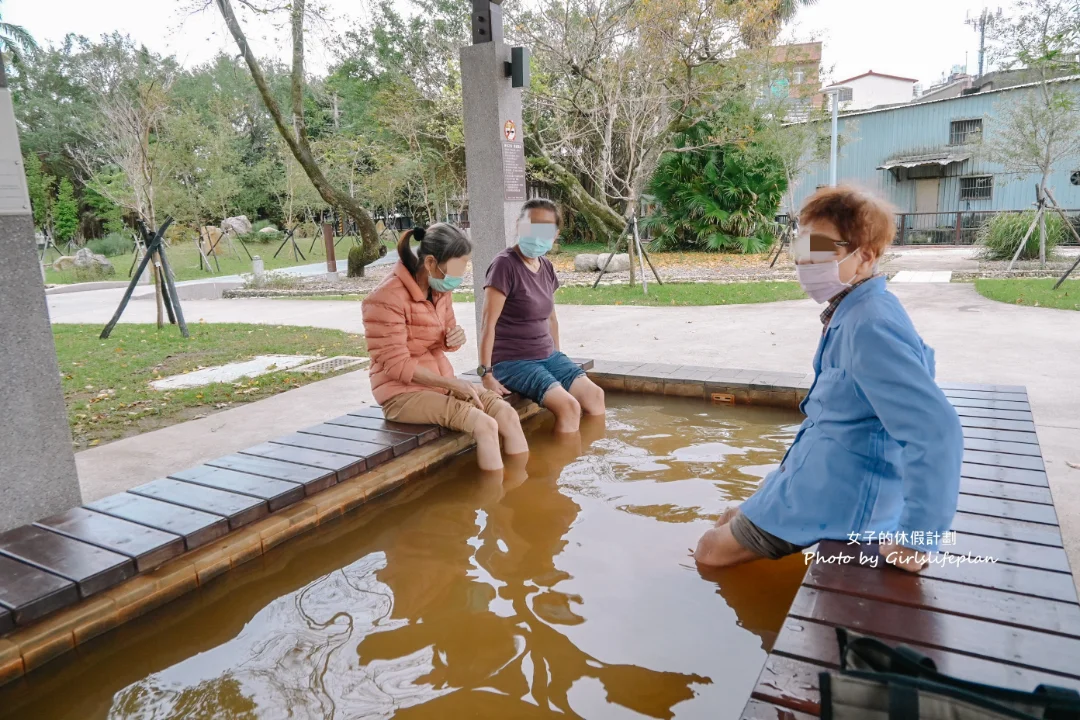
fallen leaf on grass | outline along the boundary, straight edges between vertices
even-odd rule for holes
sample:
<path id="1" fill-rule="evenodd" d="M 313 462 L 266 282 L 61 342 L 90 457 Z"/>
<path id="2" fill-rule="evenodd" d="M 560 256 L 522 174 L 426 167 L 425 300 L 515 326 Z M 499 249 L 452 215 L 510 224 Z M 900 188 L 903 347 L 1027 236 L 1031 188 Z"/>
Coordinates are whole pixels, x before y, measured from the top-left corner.
<path id="1" fill-rule="evenodd" d="M 92 447 L 99 445 L 101 441 L 100 439 L 94 439 L 88 444 L 91 448 Z"/>

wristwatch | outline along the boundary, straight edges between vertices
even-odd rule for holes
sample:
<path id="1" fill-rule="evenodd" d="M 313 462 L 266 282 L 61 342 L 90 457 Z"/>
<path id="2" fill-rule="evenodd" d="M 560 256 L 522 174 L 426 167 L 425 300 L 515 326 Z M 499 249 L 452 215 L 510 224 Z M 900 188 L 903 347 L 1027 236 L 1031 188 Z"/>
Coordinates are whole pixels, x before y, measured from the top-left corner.
<path id="1" fill-rule="evenodd" d="M 483 365 L 479 365 L 477 369 L 477 373 L 479 377 L 483 378 L 484 377 L 492 372 L 492 368 Z"/>

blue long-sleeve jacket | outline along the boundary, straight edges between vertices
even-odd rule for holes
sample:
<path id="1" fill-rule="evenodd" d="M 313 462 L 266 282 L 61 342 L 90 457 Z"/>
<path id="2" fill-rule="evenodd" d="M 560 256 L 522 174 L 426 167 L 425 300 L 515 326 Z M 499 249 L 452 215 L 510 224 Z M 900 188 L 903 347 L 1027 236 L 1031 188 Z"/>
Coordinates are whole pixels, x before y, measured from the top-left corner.
<path id="1" fill-rule="evenodd" d="M 924 344 L 898 299 L 886 290 L 884 276 L 860 284 L 838 305 L 814 357 L 815 381 L 801 407 L 806 417 L 779 468 L 766 478 L 757 492 L 741 505 L 742 512 L 758 527 L 789 542 L 805 547 L 823 539 L 848 539 L 852 533 L 903 533 L 905 546 L 936 551 L 938 537 L 950 528 L 957 506 L 963 450 L 962 428 L 956 412 L 935 381 L 934 351 Z M 914 540 L 916 531 L 924 537 L 921 543 Z"/>

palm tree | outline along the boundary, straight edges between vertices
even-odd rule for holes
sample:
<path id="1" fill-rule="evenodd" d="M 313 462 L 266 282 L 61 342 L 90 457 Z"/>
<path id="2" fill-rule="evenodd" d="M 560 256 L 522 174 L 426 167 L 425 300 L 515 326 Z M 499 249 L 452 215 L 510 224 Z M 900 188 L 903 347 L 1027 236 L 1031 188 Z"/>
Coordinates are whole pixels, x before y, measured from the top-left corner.
<path id="1" fill-rule="evenodd" d="M 22 64 L 25 53 L 37 51 L 38 46 L 32 35 L 22 26 L 4 22 L 0 19 L 0 50 L 5 56 L 9 57 L 13 66 Z"/>

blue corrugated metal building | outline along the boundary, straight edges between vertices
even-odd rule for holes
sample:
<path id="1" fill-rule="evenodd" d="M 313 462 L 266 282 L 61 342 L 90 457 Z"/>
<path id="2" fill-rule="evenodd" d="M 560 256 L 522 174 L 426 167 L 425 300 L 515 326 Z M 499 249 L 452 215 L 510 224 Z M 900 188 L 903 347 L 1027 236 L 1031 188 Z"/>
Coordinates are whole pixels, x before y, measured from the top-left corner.
<path id="1" fill-rule="evenodd" d="M 990 160 L 978 141 L 991 139 L 995 130 L 995 118 L 1022 93 L 1038 92 L 1038 86 L 1023 85 L 935 101 L 919 102 L 840 115 L 839 122 L 840 149 L 838 165 L 838 182 L 857 185 L 879 193 L 893 203 L 900 213 L 948 213 L 1027 209 L 1034 203 L 1037 175 L 1006 174 L 1001 165 Z M 1080 155 L 1057 164 L 1048 184 L 1062 208 L 1080 209 Z M 828 184 L 828 159 L 814 163 L 793 189 L 796 208 L 817 188 Z M 1080 92 L 1080 77 L 1058 79 L 1074 92 Z"/>

